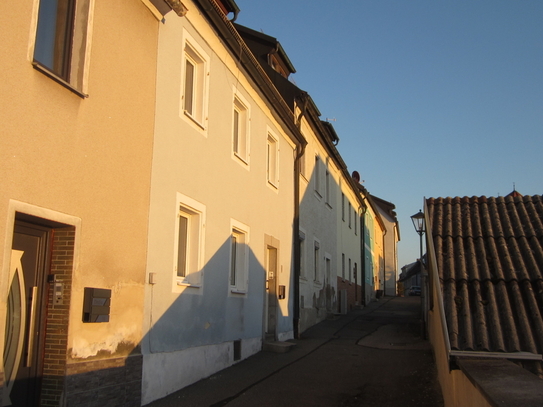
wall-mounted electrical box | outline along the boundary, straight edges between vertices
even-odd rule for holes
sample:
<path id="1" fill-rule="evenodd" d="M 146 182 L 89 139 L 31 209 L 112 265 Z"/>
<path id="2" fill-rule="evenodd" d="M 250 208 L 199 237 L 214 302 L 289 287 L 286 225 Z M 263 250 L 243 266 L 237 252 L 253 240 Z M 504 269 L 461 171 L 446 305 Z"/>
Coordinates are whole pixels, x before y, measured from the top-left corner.
<path id="1" fill-rule="evenodd" d="M 83 322 L 109 322 L 110 313 L 111 293 L 111 289 L 102 289 L 85 287 L 84 292 L 83 317 Z"/>
<path id="2" fill-rule="evenodd" d="M 279 285 L 278 288 L 278 299 L 285 299 L 286 297 L 286 286 L 284 285 Z"/>

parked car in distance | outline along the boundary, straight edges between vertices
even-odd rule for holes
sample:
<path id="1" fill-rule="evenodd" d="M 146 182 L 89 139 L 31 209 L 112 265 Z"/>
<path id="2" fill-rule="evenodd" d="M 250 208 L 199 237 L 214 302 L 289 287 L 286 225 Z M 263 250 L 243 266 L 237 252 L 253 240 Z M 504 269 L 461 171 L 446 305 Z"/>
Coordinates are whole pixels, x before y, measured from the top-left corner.
<path id="1" fill-rule="evenodd" d="M 420 296 L 421 294 L 421 290 L 420 286 L 412 286 L 408 291 L 408 295 L 411 296 Z"/>

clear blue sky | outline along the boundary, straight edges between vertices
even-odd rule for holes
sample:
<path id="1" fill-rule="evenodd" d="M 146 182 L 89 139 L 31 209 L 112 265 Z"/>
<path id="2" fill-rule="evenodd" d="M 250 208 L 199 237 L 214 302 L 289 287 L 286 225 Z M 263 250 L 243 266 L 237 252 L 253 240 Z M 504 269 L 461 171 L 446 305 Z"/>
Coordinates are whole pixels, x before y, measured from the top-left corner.
<path id="1" fill-rule="evenodd" d="M 419 257 L 419 241 L 409 217 L 421 209 L 424 197 L 471 196 L 500 196 L 512 192 L 514 182 L 518 191 L 525 195 L 543 194 L 543 0 L 274 0 L 235 0 L 241 10 L 236 22 L 278 38 L 298 72 L 291 77 L 296 84 L 311 95 L 322 114 L 322 119 L 331 118 L 340 139 L 338 147 L 350 171 L 358 170 L 369 192 L 395 204 L 400 222 L 399 268 Z"/>

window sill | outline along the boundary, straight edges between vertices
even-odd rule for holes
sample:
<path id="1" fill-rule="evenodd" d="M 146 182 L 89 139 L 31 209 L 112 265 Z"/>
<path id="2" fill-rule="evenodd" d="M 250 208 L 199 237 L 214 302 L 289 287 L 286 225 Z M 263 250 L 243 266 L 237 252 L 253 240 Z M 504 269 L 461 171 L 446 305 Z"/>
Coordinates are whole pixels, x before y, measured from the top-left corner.
<path id="1" fill-rule="evenodd" d="M 231 288 L 230 292 L 234 294 L 238 294 L 242 295 L 247 294 L 247 290 L 243 290 L 234 288 Z"/>
<path id="2" fill-rule="evenodd" d="M 84 93 L 79 90 L 75 88 L 69 83 L 49 70 L 49 69 L 38 62 L 33 60 L 32 65 L 34 69 L 40 72 L 67 89 L 84 99 L 89 97 L 89 95 Z"/>
<path id="3" fill-rule="evenodd" d="M 234 156 L 238 161 L 239 162 L 244 165 L 247 166 L 249 165 L 248 160 L 248 159 L 243 158 L 241 155 L 235 152 L 234 151 Z"/>
<path id="4" fill-rule="evenodd" d="M 196 125 L 202 130 L 205 131 L 206 129 L 204 125 L 202 124 L 187 111 L 185 110 L 183 110 L 185 116 L 188 118 Z"/>
<path id="5" fill-rule="evenodd" d="M 196 288 L 201 288 L 201 284 L 195 284 L 184 281 L 177 281 L 177 286 L 182 286 Z"/>

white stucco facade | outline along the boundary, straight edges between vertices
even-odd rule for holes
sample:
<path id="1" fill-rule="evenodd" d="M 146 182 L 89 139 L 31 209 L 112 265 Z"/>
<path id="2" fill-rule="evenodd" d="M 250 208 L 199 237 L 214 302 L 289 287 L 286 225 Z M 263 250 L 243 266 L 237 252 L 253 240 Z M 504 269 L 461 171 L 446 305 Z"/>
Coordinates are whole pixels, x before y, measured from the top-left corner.
<path id="1" fill-rule="evenodd" d="M 325 319 L 327 315 L 337 311 L 337 214 L 338 194 L 341 194 L 339 186 L 339 170 L 322 142 L 322 137 L 326 137 L 318 125 L 304 117 L 301 123 L 301 130 L 308 143 L 305 150 L 304 159 L 301 164 L 300 189 L 300 235 L 302 240 L 300 246 L 301 250 L 300 293 L 300 332 Z"/>
<path id="2" fill-rule="evenodd" d="M 285 340 L 293 337 L 292 295 L 292 225 L 294 214 L 294 162 L 296 145 L 272 113 L 270 105 L 194 4 L 187 1 L 188 14 L 181 18 L 169 13 L 159 31 L 156 118 L 151 185 L 147 272 L 150 283 L 146 287 L 143 351 L 143 404 L 148 403 L 224 368 L 259 351 L 265 339 Z M 194 104 L 202 102 L 201 111 L 186 105 L 187 65 L 192 63 L 194 71 Z M 280 291 L 285 286 L 285 298 L 271 293 L 270 289 Z M 181 271 L 181 258 L 185 258 L 186 276 Z M 239 141 L 233 137 L 236 119 Z M 232 268 L 243 273 L 233 279 Z M 183 238 L 183 226 L 189 230 Z M 183 239 L 186 248 L 180 250 Z"/>
<path id="3" fill-rule="evenodd" d="M 359 191 L 353 190 L 352 184 L 345 174 L 342 172 L 340 182 L 340 192 L 337 197 L 337 226 L 338 230 L 337 251 L 337 276 L 339 296 L 338 312 L 345 313 L 354 307 L 363 304 L 361 291 L 362 281 L 362 267 L 361 242 L 362 237 L 361 226 L 361 218 L 364 208 L 361 203 L 359 197 Z"/>

